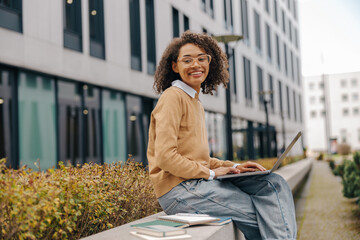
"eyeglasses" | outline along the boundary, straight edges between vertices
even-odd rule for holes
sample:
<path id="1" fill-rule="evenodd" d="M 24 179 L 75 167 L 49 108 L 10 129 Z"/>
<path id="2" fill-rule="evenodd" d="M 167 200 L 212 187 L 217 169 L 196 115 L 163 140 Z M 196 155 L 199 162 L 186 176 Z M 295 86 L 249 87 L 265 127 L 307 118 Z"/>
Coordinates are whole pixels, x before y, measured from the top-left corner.
<path id="1" fill-rule="evenodd" d="M 197 57 L 183 57 L 177 60 L 180 62 L 184 65 L 186 66 L 190 66 L 193 65 L 195 60 L 201 65 L 207 65 L 209 64 L 211 60 L 211 56 L 209 55 L 201 55 Z"/>

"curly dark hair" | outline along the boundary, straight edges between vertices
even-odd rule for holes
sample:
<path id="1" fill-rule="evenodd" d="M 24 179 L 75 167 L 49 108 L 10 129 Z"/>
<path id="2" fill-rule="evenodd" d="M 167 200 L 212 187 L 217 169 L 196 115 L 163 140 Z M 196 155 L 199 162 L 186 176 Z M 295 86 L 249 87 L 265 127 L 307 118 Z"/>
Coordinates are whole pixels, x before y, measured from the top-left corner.
<path id="1" fill-rule="evenodd" d="M 180 48 L 186 44 L 191 43 L 205 50 L 205 52 L 211 56 L 211 60 L 209 68 L 209 73 L 206 79 L 201 85 L 202 93 L 214 95 L 212 91 L 217 90 L 218 85 L 223 84 L 226 88 L 229 81 L 228 62 L 227 57 L 218 44 L 213 38 L 205 34 L 200 34 L 187 31 L 182 34 L 180 38 L 174 38 L 170 43 L 164 52 L 155 73 L 155 81 L 153 87 L 156 93 L 160 94 L 161 93 L 171 86 L 172 81 L 179 79 L 181 79 L 179 74 L 174 72 L 172 68 L 172 63 L 177 61 Z"/>

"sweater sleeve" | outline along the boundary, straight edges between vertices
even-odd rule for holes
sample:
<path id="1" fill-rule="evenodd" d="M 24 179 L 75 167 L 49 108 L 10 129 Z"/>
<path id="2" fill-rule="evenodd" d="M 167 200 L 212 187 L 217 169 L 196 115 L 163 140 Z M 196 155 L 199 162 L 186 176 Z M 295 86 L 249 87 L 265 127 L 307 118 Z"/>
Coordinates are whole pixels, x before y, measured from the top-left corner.
<path id="1" fill-rule="evenodd" d="M 231 161 L 226 160 L 226 161 L 221 160 L 214 158 L 210 158 L 210 169 L 214 169 L 220 167 L 233 167 L 233 166 L 235 163 Z"/>
<path id="2" fill-rule="evenodd" d="M 186 179 L 202 178 L 207 179 L 209 178 L 210 174 L 209 168 L 206 167 L 198 162 L 189 159 L 178 153 L 178 141 L 177 141 L 180 129 L 180 126 L 183 114 L 183 106 L 182 99 L 178 92 L 174 91 L 165 91 L 158 101 L 155 111 L 153 113 L 156 122 L 155 131 L 156 136 L 155 139 L 155 155 L 156 163 L 161 170 L 167 171 L 173 175 L 179 177 Z"/>

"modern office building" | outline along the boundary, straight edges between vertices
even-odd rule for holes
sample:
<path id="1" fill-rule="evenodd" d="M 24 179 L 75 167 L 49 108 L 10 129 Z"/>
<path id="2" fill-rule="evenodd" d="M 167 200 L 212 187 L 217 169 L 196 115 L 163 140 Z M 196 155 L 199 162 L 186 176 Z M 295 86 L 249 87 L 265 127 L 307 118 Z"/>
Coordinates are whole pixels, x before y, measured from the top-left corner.
<path id="1" fill-rule="evenodd" d="M 326 74 L 318 76 L 310 76 L 304 78 L 304 100 L 306 112 L 305 114 L 306 124 L 306 140 L 309 150 L 320 152 L 330 151 L 335 153 L 337 143 L 346 143 L 350 145 L 353 150 L 360 150 L 360 72 L 351 72 L 353 73 L 330 74 Z"/>
<path id="2" fill-rule="evenodd" d="M 56 165 L 58 161 L 83 164 L 88 162 L 103 163 L 126 160 L 129 153 L 137 161 L 147 163 L 146 156 L 147 134 L 150 115 L 158 97 L 152 89 L 154 71 L 164 49 L 172 39 L 188 29 L 213 35 L 235 34 L 244 36 L 243 40 L 229 45 L 233 153 L 227 153 L 225 117 L 226 111 L 225 89 L 221 88 L 212 96 L 199 96 L 205 108 L 210 151 L 212 155 L 224 159 L 229 156 L 239 159 L 251 159 L 273 156 L 300 130 L 305 129 L 302 114 L 302 82 L 300 70 L 301 66 L 297 0 L 220 0 L 62 0 L 44 1 L 0 0 L 0 157 L 8 157 L 8 164 L 15 168 L 25 164 L 34 168 L 34 162 L 39 159 L 41 168 L 45 169 Z M 264 100 L 269 101 L 269 126 L 267 129 Z M 297 145 L 291 154 L 298 154 L 302 152 L 301 144 Z"/>

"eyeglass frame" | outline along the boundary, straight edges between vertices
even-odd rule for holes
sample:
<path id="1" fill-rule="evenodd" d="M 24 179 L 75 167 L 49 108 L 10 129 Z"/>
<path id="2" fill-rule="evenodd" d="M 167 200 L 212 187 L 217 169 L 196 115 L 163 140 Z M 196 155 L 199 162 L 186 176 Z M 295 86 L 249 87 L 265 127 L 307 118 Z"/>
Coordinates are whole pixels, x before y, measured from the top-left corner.
<path id="1" fill-rule="evenodd" d="M 197 61 L 199 65 L 204 65 L 204 63 L 199 61 L 199 58 L 202 57 L 206 56 L 208 60 L 207 65 L 210 65 L 212 59 L 211 55 L 207 54 L 203 54 L 196 57 L 188 56 L 183 57 L 179 59 L 177 59 L 177 62 L 179 62 L 185 65 L 186 65 L 190 66 L 194 64 L 194 61 Z M 192 59 L 191 63 L 185 63 L 182 61 L 181 60 L 185 58 L 187 58 Z"/>

